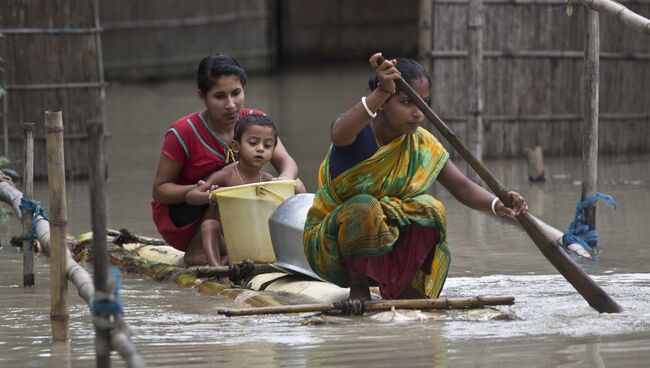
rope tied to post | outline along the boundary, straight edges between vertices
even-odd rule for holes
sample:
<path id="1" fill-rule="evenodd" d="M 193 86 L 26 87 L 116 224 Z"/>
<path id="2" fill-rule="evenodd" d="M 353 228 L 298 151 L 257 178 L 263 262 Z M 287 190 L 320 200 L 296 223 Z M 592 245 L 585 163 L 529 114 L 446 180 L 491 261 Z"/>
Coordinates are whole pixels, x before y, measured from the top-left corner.
<path id="1" fill-rule="evenodd" d="M 249 259 L 244 259 L 241 263 L 229 264 L 229 277 L 230 281 L 237 285 L 241 285 L 242 281 L 248 278 L 254 274 L 255 268 L 255 264 Z"/>
<path id="2" fill-rule="evenodd" d="M 95 318 L 95 324 L 97 324 L 97 316 L 104 313 L 114 316 L 124 314 L 122 301 L 119 297 L 119 293 L 121 288 L 120 277 L 120 271 L 115 267 L 111 267 L 111 276 L 108 285 L 108 289 L 106 292 L 95 290 L 95 295 L 91 303 L 91 311 Z"/>
<path id="3" fill-rule="evenodd" d="M 347 299 L 334 303 L 335 308 L 339 309 L 341 314 L 346 315 L 362 315 L 365 313 L 365 309 L 366 305 L 364 300 L 356 299 Z"/>
<path id="4" fill-rule="evenodd" d="M 577 200 L 576 213 L 575 217 L 562 237 L 562 243 L 564 248 L 573 243 L 578 243 L 590 251 L 598 245 L 598 234 L 596 230 L 591 228 L 586 222 L 586 208 L 595 205 L 600 198 L 603 202 L 608 206 L 616 210 L 616 203 L 611 196 L 603 193 L 596 193 L 582 201 Z"/>
<path id="5" fill-rule="evenodd" d="M 43 208 L 40 202 L 35 200 L 31 198 L 27 198 L 23 196 L 20 203 L 19 208 L 23 217 L 29 213 L 33 214 L 31 224 L 31 230 L 28 234 L 24 234 L 22 238 L 28 242 L 31 251 L 33 246 L 33 242 L 35 238 L 37 224 L 39 220 L 39 217 L 49 222 L 49 218 L 47 214 Z"/>

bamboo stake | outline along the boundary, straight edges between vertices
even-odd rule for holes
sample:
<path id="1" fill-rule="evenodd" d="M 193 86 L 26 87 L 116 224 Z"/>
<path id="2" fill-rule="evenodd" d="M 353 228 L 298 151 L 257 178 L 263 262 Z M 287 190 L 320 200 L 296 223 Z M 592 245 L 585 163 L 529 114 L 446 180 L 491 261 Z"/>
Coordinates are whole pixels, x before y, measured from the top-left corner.
<path id="1" fill-rule="evenodd" d="M 450 298 L 397 300 L 367 301 L 363 302 L 363 309 L 368 312 L 392 310 L 392 308 L 401 309 L 469 309 L 482 308 L 486 306 L 509 305 L 514 304 L 514 297 L 507 296 L 505 297 L 484 297 Z M 346 307 L 341 301 L 336 303 L 309 304 L 238 309 L 220 309 L 218 313 L 229 317 L 268 314 L 303 313 L 312 312 L 323 312 L 344 311 Z"/>
<path id="2" fill-rule="evenodd" d="M 582 149 L 583 169 L 583 175 L 581 195 L 582 201 L 596 193 L 597 179 L 598 153 L 599 85 L 599 15 L 597 11 L 590 9 L 586 9 L 585 29 L 584 74 L 583 80 L 584 96 L 583 145 Z M 596 229 L 596 206 L 592 205 L 585 209 L 585 222 L 592 229 Z"/>
<path id="3" fill-rule="evenodd" d="M 484 26 L 483 5 L 483 0 L 470 0 L 467 9 L 468 25 L 468 62 L 469 66 L 468 101 L 468 112 L 470 116 L 469 125 L 467 131 L 467 137 L 469 144 L 469 148 L 478 161 L 482 161 L 483 141 L 483 87 L 483 30 Z M 477 182 L 480 180 L 475 171 L 468 167 L 467 170 L 467 175 L 472 181 Z"/>
<path id="4" fill-rule="evenodd" d="M 534 148 L 527 150 L 528 174 L 529 180 L 534 182 L 545 181 L 545 174 L 544 169 L 543 154 L 541 146 L 535 146 Z"/>
<path id="5" fill-rule="evenodd" d="M 67 213 L 63 137 L 62 112 L 47 112 L 45 114 L 45 123 L 47 135 L 48 184 L 49 190 L 51 242 L 50 273 L 51 284 L 50 288 L 51 294 L 51 317 L 53 337 L 54 341 L 64 341 L 69 339 L 69 324 L 66 267 L 67 260 L 66 253 L 67 248 L 66 241 Z"/>
<path id="6" fill-rule="evenodd" d="M 626 7 L 612 0 L 580 0 L 584 5 L 600 13 L 604 13 L 615 17 L 624 24 L 640 32 L 650 35 L 650 20 L 630 10 Z"/>
<path id="7" fill-rule="evenodd" d="M 9 142 L 8 125 L 8 121 L 7 117 L 8 113 L 8 93 L 7 92 L 2 96 L 3 104 L 3 112 L 2 116 L 3 120 L 3 140 L 4 156 L 9 158 Z"/>
<path id="8" fill-rule="evenodd" d="M 23 123 L 25 133 L 24 152 L 24 165 L 23 170 L 24 192 L 24 196 L 28 198 L 33 198 L 33 185 L 34 173 L 33 169 L 34 159 L 34 123 Z M 34 254 L 33 249 L 34 241 L 33 240 L 23 240 L 23 286 L 34 286 L 35 283 L 33 261 L 34 263 Z M 27 213 L 22 217 L 23 227 L 23 236 L 27 236 L 31 234 L 32 230 L 32 223 L 33 213 Z"/>
<path id="9" fill-rule="evenodd" d="M 555 239 L 549 237 L 534 219 L 530 213 L 516 216 L 516 219 L 546 258 L 583 297 L 593 308 L 602 313 L 617 313 L 622 311 L 621 307 L 580 268 L 561 248 Z M 511 199 L 505 187 L 483 164 L 475 158 L 469 150 L 413 89 L 401 76 L 396 82 L 398 90 L 403 91 L 416 105 L 445 138 L 477 173 L 506 206 L 512 207 Z M 376 62 L 380 64 L 386 59 L 379 57 Z"/>
<path id="10" fill-rule="evenodd" d="M 91 203 L 91 211 L 93 235 L 93 261 L 95 296 L 95 301 L 102 301 L 109 291 L 107 286 L 109 262 L 106 240 L 106 200 L 104 184 L 104 166 L 103 151 L 104 147 L 103 126 L 102 122 L 94 122 L 87 125 L 88 140 L 89 166 Z M 96 356 L 96 366 L 100 368 L 111 367 L 110 329 L 101 326 L 110 325 L 110 314 L 104 312 L 99 314 L 96 318 L 104 319 L 107 323 L 95 324 L 96 334 L 95 340 Z"/>

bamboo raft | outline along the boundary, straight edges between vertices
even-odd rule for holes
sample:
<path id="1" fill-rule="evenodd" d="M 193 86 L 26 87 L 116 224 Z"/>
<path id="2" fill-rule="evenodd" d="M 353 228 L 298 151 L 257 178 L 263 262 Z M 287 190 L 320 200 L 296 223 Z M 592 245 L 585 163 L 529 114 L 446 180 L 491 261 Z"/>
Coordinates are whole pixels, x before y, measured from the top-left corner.
<path id="1" fill-rule="evenodd" d="M 109 261 L 126 272 L 145 275 L 156 281 L 172 282 L 183 287 L 195 288 L 201 293 L 221 296 L 254 307 L 277 307 L 285 313 L 294 313 L 301 309 L 292 309 L 283 304 L 281 296 L 293 295 L 295 300 L 306 303 L 320 303 L 321 312 L 330 310 L 333 305 L 348 297 L 348 289 L 300 275 L 277 269 L 271 265 L 255 264 L 240 264 L 229 267 L 187 267 L 183 261 L 183 253 L 168 245 L 161 239 L 133 235 L 124 230 L 118 231 L 108 229 L 106 242 L 109 249 Z M 76 263 L 92 261 L 92 233 L 87 233 L 69 240 L 69 258 L 75 261 L 72 269 L 68 270 L 69 278 L 74 282 L 73 277 L 76 272 L 73 268 L 80 266 Z M 487 300 L 491 297 L 467 298 L 459 304 L 444 302 L 436 304 L 436 309 L 460 309 L 489 307 L 490 305 L 476 300 Z M 14 208 L 16 213 L 22 193 L 7 183 L 0 183 L 0 199 Z M 37 223 L 37 233 L 49 233 L 49 224 L 42 220 Z M 561 237 L 561 232 L 537 220 L 552 236 Z M 511 305 L 513 300 L 505 299 L 499 301 L 500 305 Z M 396 304 L 392 307 L 409 309 L 407 306 Z M 414 308 L 420 308 L 422 302 L 416 302 Z M 88 293 L 80 289 L 80 294 Z M 374 294 L 379 295 L 376 288 Z M 237 314 L 228 312 L 223 314 Z"/>

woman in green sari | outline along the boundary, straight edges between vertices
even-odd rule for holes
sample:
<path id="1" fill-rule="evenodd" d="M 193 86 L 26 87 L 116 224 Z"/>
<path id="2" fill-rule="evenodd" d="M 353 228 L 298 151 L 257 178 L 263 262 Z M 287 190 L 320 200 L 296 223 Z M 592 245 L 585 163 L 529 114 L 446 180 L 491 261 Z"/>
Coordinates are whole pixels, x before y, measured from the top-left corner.
<path id="1" fill-rule="evenodd" d="M 446 217 L 444 208 L 440 202 L 425 192 L 436 179 L 461 203 L 476 210 L 490 211 L 499 216 L 515 216 L 527 212 L 527 205 L 519 194 L 510 192 L 515 207 L 507 208 L 493 195 L 464 176 L 448 158 L 448 153 L 432 134 L 420 127 L 425 117 L 405 93 L 396 89 L 395 80 L 401 76 L 427 102 L 430 97 L 431 76 L 421 65 L 410 59 L 387 60 L 377 67 L 376 61 L 381 54 L 377 53 L 369 59 L 376 75 L 369 83 L 371 92 L 334 122 L 331 129 L 332 145 L 319 170 L 319 188 L 307 217 L 303 239 L 306 256 L 313 270 L 326 280 L 350 289 L 350 299 L 370 299 L 368 278 L 377 283 L 384 299 L 438 297 L 446 278 L 450 257 L 446 242 Z"/>

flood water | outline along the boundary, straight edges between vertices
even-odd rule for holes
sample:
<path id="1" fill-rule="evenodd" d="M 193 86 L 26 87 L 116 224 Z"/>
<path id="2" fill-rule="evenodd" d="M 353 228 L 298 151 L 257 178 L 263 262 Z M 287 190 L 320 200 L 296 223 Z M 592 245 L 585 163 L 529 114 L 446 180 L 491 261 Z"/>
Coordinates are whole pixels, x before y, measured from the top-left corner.
<path id="1" fill-rule="evenodd" d="M 600 205 L 598 215 L 601 252 L 596 260 L 579 262 L 625 310 L 622 314 L 597 314 L 555 270 L 518 226 L 462 207 L 440 186 L 432 190 L 447 208 L 452 265 L 444 296 L 509 295 L 516 297 L 516 305 L 499 309 L 515 314 L 516 321 L 487 320 L 483 315 L 443 313 L 438 321 L 380 322 L 367 318 L 352 319 L 343 324 L 301 325 L 299 316 L 274 316 L 227 318 L 216 313 L 220 307 L 246 307 L 228 299 L 203 295 L 195 291 L 133 275 L 122 275 L 126 320 L 136 331 L 133 341 L 150 366 L 311 367 L 347 366 L 470 367 L 478 366 L 595 367 L 646 367 L 650 354 L 650 251 L 646 232 L 650 223 L 650 155 L 600 158 L 598 190 L 613 196 L 619 206 L 616 211 Z M 152 180 L 163 134 L 177 117 L 201 108 L 192 79 L 155 84 L 111 84 L 106 97 L 110 136 L 107 146 L 109 165 L 108 197 L 109 227 L 126 228 L 141 235 L 156 236 L 149 205 Z M 39 255 L 36 261 L 36 287 L 22 288 L 22 258 L 18 250 L 8 245 L 10 236 L 19 232 L 21 225 L 13 217 L 0 224 L 0 367 L 71 367 L 94 366 L 94 332 L 87 307 L 72 289 L 70 293 L 71 343 L 53 346 L 50 341 L 48 259 Z M 329 144 L 329 126 L 336 115 L 358 101 L 364 91 L 369 74 L 362 65 L 339 68 L 327 67 L 300 68 L 271 75 L 252 75 L 247 88 L 247 106 L 263 109 L 278 123 L 283 143 L 299 163 L 302 178 L 310 192 L 316 189 L 316 171 Z M 525 160 L 493 160 L 485 163 L 506 186 L 525 195 L 533 214 L 556 228 L 565 229 L 572 220 L 580 190 L 580 161 L 578 157 L 546 158 L 546 183 L 528 183 Z M 84 182 L 68 182 L 68 233 L 77 234 L 90 230 L 88 185 Z M 36 183 L 35 196 L 47 205 L 46 183 Z M 114 354 L 113 366 L 125 366 L 119 357 Z"/>

